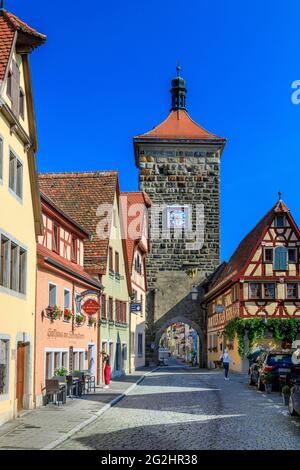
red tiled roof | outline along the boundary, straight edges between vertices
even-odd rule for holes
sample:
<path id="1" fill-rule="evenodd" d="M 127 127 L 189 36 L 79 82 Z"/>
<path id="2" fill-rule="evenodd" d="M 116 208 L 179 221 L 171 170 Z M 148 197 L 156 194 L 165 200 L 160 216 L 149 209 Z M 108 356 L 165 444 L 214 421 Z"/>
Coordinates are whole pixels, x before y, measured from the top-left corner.
<path id="1" fill-rule="evenodd" d="M 13 43 L 15 31 L 12 25 L 8 22 L 0 12 L 0 82 L 4 80 L 7 67 Z"/>
<path id="2" fill-rule="evenodd" d="M 156 138 L 168 140 L 176 139 L 203 140 L 214 140 L 225 141 L 226 139 L 209 132 L 196 123 L 185 110 L 173 110 L 163 122 L 148 132 L 137 136 L 133 139 L 154 139 Z"/>
<path id="3" fill-rule="evenodd" d="M 1 10 L 0 13 L 0 81 L 4 80 L 5 75 L 13 43 L 14 37 L 16 31 L 20 31 L 25 34 L 35 38 L 40 44 L 46 41 L 46 36 L 40 33 L 26 24 L 17 17 L 11 13 L 5 10 Z"/>
<path id="4" fill-rule="evenodd" d="M 73 273 L 74 276 L 80 276 L 84 278 L 87 283 L 90 281 L 94 283 L 98 282 L 80 265 L 70 261 L 57 254 L 51 250 L 39 244 L 37 250 L 38 253 L 38 257 L 43 259 L 43 261 L 50 259 L 66 268 Z"/>
<path id="5" fill-rule="evenodd" d="M 148 195 L 144 192 L 121 192 L 123 221 L 124 221 L 124 217 L 127 217 L 127 233 L 124 233 L 128 263 L 130 274 L 132 274 L 133 259 L 136 246 L 140 244 L 144 209 L 145 207 L 148 208 L 152 205 L 151 201 Z M 132 221 L 136 221 L 134 225 L 137 231 L 135 235 L 130 234 L 128 229 Z M 130 212 L 130 208 L 137 204 L 142 206 L 142 211 L 140 212 L 134 210 L 132 215 Z M 142 249 L 147 251 L 148 247 L 141 246 L 141 250 Z"/>
<path id="6" fill-rule="evenodd" d="M 109 241 L 109 236 L 112 217 L 112 210 L 115 193 L 119 191 L 117 171 L 96 171 L 92 172 L 56 173 L 39 174 L 39 181 L 40 189 L 60 208 L 70 217 L 76 221 L 86 230 L 93 235 L 92 240 L 85 241 L 85 267 L 89 272 L 105 274 L 106 270 Z M 105 224 L 105 234 L 107 234 L 107 238 L 100 238 L 97 234 L 97 225 L 104 219 L 105 215 L 103 209 L 98 212 L 100 205 L 107 205 L 107 224 Z"/>
<path id="7" fill-rule="evenodd" d="M 25 33 L 36 37 L 44 41 L 46 40 L 46 35 L 39 33 L 39 32 L 28 25 L 13 14 L 7 11 L 3 11 L 3 16 L 7 18 L 10 21 L 14 28 L 20 30 Z"/>
<path id="8" fill-rule="evenodd" d="M 299 232 L 298 228 L 291 215 L 289 210 L 282 200 L 279 200 L 275 205 L 242 240 L 231 257 L 228 263 L 223 263 L 216 271 L 216 276 L 213 275 L 210 281 L 210 290 L 220 286 L 227 280 L 231 280 L 245 269 L 247 265 L 254 253 L 265 234 L 275 215 L 279 213 L 287 213 L 294 229 L 297 233 Z"/>

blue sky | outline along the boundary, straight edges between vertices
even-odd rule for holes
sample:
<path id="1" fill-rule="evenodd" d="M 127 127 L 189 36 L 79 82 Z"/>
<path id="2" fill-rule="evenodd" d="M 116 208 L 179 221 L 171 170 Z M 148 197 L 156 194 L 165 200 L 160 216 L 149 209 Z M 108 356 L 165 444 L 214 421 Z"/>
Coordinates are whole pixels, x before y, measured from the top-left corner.
<path id="1" fill-rule="evenodd" d="M 187 108 L 193 119 L 209 130 L 228 139 L 221 163 L 221 258 L 227 260 L 241 239 L 276 201 L 278 189 L 282 191 L 284 199 L 300 226 L 300 202 L 298 194 L 300 141 L 300 107 L 291 103 L 291 83 L 300 78 L 298 7 L 298 0 L 253 0 L 249 1 L 231 0 L 153 0 L 81 1 L 41 2 L 37 0 L 6 0 L 6 8 L 49 36 L 46 45 L 34 52 L 31 61 L 39 140 L 38 171 L 61 171 L 105 169 L 119 169 L 121 189 L 128 191 L 138 189 L 138 173 L 134 163 L 132 137 L 150 129 L 165 118 L 170 108 L 170 81 L 175 74 L 176 61 L 181 60 L 182 75 L 188 83 Z"/>

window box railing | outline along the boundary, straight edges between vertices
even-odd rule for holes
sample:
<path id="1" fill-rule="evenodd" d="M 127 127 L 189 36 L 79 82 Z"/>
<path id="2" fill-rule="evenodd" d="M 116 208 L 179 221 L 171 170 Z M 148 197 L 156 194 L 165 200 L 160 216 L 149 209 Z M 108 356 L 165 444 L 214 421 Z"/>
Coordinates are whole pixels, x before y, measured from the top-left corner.
<path id="1" fill-rule="evenodd" d="M 114 274 L 114 270 L 113 269 L 109 269 L 109 276 L 113 278 L 115 273 Z"/>
<path id="2" fill-rule="evenodd" d="M 52 321 L 59 319 L 62 315 L 63 313 L 56 304 L 55 306 L 49 306 L 45 309 L 46 317 Z"/>
<path id="3" fill-rule="evenodd" d="M 101 324 L 103 325 L 107 325 L 108 321 L 106 318 L 101 318 Z"/>
<path id="4" fill-rule="evenodd" d="M 124 322 L 122 322 L 116 321 L 115 324 L 116 327 L 122 328 L 126 328 L 128 327 L 128 323 Z"/>
<path id="5" fill-rule="evenodd" d="M 75 320 L 76 318 L 76 322 L 77 326 L 81 326 L 83 324 L 84 320 L 84 316 L 81 314 L 77 314 Z"/>
<path id="6" fill-rule="evenodd" d="M 93 317 L 89 317 L 88 322 L 89 323 L 87 323 L 89 327 L 93 327 L 96 323 L 96 319 Z"/>
<path id="7" fill-rule="evenodd" d="M 112 320 L 110 319 L 109 318 L 108 323 L 111 327 L 112 326 L 116 323 Z"/>
<path id="8" fill-rule="evenodd" d="M 115 274 L 115 278 L 118 282 L 119 281 L 121 280 L 121 276 L 120 273 L 116 272 Z"/>
<path id="9" fill-rule="evenodd" d="M 71 320 L 72 316 L 72 312 L 69 308 L 65 308 L 63 314 L 63 318 L 65 322 L 69 322 Z"/>

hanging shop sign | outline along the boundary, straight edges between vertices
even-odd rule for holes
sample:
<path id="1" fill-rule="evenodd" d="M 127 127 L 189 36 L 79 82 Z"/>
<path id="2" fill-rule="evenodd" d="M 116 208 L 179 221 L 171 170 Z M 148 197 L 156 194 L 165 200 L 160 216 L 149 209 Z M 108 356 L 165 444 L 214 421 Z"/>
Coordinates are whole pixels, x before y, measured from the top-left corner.
<path id="1" fill-rule="evenodd" d="M 82 304 L 81 309 L 88 315 L 93 315 L 99 312 L 100 306 L 98 302 L 94 299 L 93 298 L 89 298 Z"/>
<path id="2" fill-rule="evenodd" d="M 130 312 L 135 313 L 140 313 L 142 309 L 142 307 L 141 303 L 140 303 L 134 302 L 136 303 L 131 303 L 130 306 Z"/>
<path id="3" fill-rule="evenodd" d="M 91 290 L 87 290 L 79 294 L 76 295 L 76 309 L 78 314 L 82 314 L 92 315 L 97 314 L 100 308 L 99 297 L 99 292 Z"/>

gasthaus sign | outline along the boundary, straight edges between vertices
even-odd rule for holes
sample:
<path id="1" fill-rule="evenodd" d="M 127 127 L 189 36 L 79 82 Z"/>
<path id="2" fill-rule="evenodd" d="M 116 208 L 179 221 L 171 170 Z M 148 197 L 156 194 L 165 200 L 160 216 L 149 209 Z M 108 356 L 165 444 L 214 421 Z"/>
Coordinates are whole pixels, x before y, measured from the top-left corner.
<path id="1" fill-rule="evenodd" d="M 76 301 L 76 303 L 77 313 L 81 313 L 83 312 L 88 315 L 92 315 L 97 314 L 100 308 L 99 297 L 99 293 L 95 291 L 89 290 L 81 293 L 81 295 L 77 296 Z"/>

